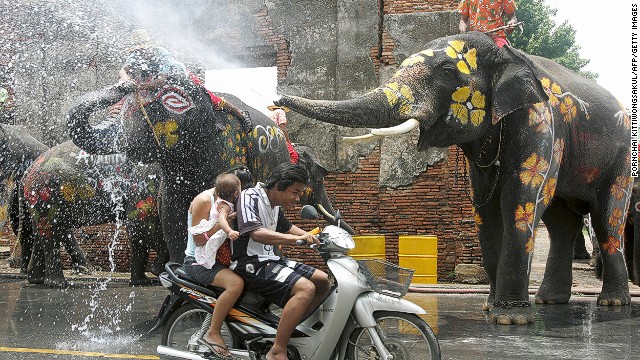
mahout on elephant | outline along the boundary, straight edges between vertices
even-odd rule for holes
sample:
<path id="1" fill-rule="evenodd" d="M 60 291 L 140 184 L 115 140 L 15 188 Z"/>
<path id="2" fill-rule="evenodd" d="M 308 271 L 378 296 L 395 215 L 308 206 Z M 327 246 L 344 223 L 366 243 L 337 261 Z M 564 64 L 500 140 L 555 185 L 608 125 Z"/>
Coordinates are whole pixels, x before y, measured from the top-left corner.
<path id="1" fill-rule="evenodd" d="M 131 253 L 131 285 L 149 285 L 152 281 L 145 275 L 150 249 L 155 250 L 157 256 L 150 268 L 152 273 L 159 275 L 168 259 L 168 252 L 161 232 L 157 202 L 160 179 L 156 165 L 142 165 L 128 163 L 123 155 L 92 155 L 74 145 L 70 140 L 45 151 L 29 168 L 23 179 L 23 190 L 27 211 L 28 225 L 22 228 L 31 228 L 33 240 L 23 236 L 23 244 L 32 243 L 33 251 L 23 251 L 24 261 L 29 261 L 28 278 L 29 283 L 43 283 L 48 286 L 63 286 L 67 284 L 63 274 L 59 244 L 70 241 L 77 246 L 74 230 L 81 227 L 109 223 L 114 223 L 126 226 Z M 86 260 L 79 265 L 86 266 Z"/>
<path id="2" fill-rule="evenodd" d="M 81 96 L 70 108 L 68 118 L 68 130 L 74 143 L 89 152 L 99 154 L 124 153 L 131 162 L 157 162 L 160 166 L 163 179 L 161 191 L 160 211 L 163 234 L 168 246 L 171 262 L 182 262 L 186 246 L 187 212 L 191 200 L 200 192 L 213 184 L 217 175 L 238 164 L 246 165 L 257 181 L 263 180 L 279 164 L 290 160 L 283 132 L 267 116 L 245 104 L 239 99 L 229 94 L 218 94 L 250 114 L 254 126 L 251 132 L 245 132 L 233 115 L 214 110 L 209 96 L 203 87 L 184 77 L 169 77 L 165 83 L 155 89 L 137 89 L 130 83 L 120 83 Z M 323 185 L 323 178 L 327 171 L 307 153 L 304 163 L 312 179 L 312 191 L 306 200 L 313 205 L 320 204 L 329 215 L 335 215 Z M 121 123 L 113 122 L 108 118 L 95 125 L 91 125 L 88 120 L 91 113 L 118 101 L 126 95 L 123 107 L 124 118 Z M 224 130 L 219 130 L 215 124 L 224 122 Z M 120 142 L 112 140 L 122 135 Z"/>
<path id="3" fill-rule="evenodd" d="M 462 149 L 469 163 L 474 213 L 483 256 L 483 264 L 490 281 L 490 291 L 485 308 L 492 320 L 501 324 L 522 324 L 534 321 L 528 293 L 529 278 L 537 224 L 542 218 L 550 234 L 550 249 L 543 281 L 535 297 L 537 303 L 566 303 L 571 296 L 573 248 L 577 232 L 581 231 L 583 214 L 590 213 L 603 261 L 603 286 L 597 301 L 599 305 L 624 305 L 630 302 L 627 275 L 622 248 L 622 237 L 631 187 L 630 166 L 630 121 L 622 105 L 605 89 L 548 59 L 530 55 L 510 47 L 499 48 L 484 34 L 473 32 L 437 39 L 427 44 L 423 50 L 407 58 L 388 82 L 358 98 L 340 101 L 310 100 L 301 97 L 282 95 L 275 103 L 314 119 L 343 126 L 377 128 L 359 139 L 404 132 L 419 126 L 418 150 L 456 144 Z"/>

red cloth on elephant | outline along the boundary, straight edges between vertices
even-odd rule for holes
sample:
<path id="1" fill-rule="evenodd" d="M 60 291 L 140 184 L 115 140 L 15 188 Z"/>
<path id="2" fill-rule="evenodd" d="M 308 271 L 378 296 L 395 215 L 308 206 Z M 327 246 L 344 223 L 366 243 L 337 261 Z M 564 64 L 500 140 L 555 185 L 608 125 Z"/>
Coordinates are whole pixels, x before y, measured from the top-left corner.
<path id="1" fill-rule="evenodd" d="M 297 152 L 293 146 L 288 140 L 287 142 L 287 148 L 289 152 L 290 158 L 290 162 L 293 164 L 297 164 L 299 160 L 299 156 Z"/>
<path id="2" fill-rule="evenodd" d="M 290 141 L 286 129 L 286 124 L 288 123 L 285 110 L 282 108 L 275 108 L 270 112 L 269 116 L 279 127 L 285 135 L 286 143 L 287 147 L 290 157 L 290 162 L 293 164 L 298 164 L 299 156 L 297 152 Z"/>
<path id="3" fill-rule="evenodd" d="M 214 106 L 216 110 L 220 110 L 221 109 L 221 105 L 224 104 L 224 100 L 221 98 L 217 96 L 212 92 L 210 90 L 206 89 L 202 81 L 194 74 L 190 72 L 189 71 L 189 76 L 192 81 L 196 84 L 202 86 L 206 91 L 210 97 Z"/>

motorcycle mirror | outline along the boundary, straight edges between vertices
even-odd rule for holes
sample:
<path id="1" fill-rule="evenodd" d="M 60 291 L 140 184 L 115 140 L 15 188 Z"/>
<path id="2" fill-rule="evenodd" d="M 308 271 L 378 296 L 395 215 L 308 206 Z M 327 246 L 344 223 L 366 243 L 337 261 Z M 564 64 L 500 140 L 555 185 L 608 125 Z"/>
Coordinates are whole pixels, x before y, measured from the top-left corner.
<path id="1" fill-rule="evenodd" d="M 318 213 L 314 206 L 308 205 L 304 205 L 301 210 L 301 215 L 303 219 L 310 220 L 317 220 L 318 218 Z"/>

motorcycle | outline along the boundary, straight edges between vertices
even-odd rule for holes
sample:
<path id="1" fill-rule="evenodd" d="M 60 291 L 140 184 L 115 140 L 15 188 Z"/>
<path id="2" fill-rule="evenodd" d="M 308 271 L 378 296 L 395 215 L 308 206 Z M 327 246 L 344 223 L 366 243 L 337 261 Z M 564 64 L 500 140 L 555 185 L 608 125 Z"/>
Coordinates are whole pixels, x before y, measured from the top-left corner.
<path id="1" fill-rule="evenodd" d="M 317 235 L 321 243 L 315 247 L 327 264 L 331 286 L 329 294 L 316 311 L 297 326 L 288 344 L 288 360 L 341 360 L 380 359 L 389 360 L 412 359 L 440 359 L 441 355 L 438 341 L 428 324 L 417 315 L 427 313 L 420 306 L 401 298 L 406 294 L 414 271 L 377 259 L 355 260 L 345 253 L 356 246 L 350 234 L 340 227 L 341 218 L 338 211 L 334 219 L 337 225 L 328 225 Z M 189 278 L 178 263 L 167 263 L 165 272 L 160 275 L 160 282 L 170 291 L 161 307 L 156 326 L 151 331 L 164 327 L 161 344 L 156 348 L 160 359 L 206 359 L 217 358 L 208 349 L 197 342 L 209 326 L 216 299 L 223 289 L 202 285 Z M 255 293 L 244 293 L 226 318 L 222 330 L 224 339 L 234 360 L 255 360 L 263 358 L 272 346 L 279 320 L 280 308 Z M 308 205 L 302 208 L 302 218 L 318 220 L 318 213 L 314 207 Z M 306 244 L 303 240 L 299 240 L 298 245 Z"/>

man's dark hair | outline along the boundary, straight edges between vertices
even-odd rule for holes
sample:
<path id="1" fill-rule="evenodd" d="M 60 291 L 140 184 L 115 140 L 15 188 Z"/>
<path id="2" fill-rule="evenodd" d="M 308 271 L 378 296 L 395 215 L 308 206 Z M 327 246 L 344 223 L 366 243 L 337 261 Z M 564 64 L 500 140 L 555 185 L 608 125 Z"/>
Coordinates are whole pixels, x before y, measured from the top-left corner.
<path id="1" fill-rule="evenodd" d="M 296 182 L 299 182 L 305 185 L 309 185 L 309 175 L 306 169 L 300 165 L 287 162 L 279 165 L 273 170 L 270 177 L 265 181 L 264 186 L 266 189 L 270 189 L 276 186 L 276 190 L 281 191 L 285 191 L 290 186 Z"/>

